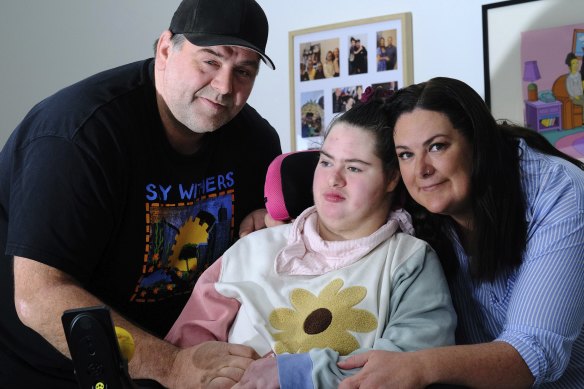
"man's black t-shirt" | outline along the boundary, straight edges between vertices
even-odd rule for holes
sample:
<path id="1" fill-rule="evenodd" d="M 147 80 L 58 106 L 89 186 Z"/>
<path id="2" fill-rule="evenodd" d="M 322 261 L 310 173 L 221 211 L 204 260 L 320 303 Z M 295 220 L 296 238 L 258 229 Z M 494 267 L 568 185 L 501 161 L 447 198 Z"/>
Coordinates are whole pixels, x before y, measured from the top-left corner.
<path id="1" fill-rule="evenodd" d="M 85 288 L 132 321 L 160 337 L 164 336 L 182 309 L 199 275 L 233 243 L 237 236 L 240 222 L 250 211 L 263 207 L 263 185 L 268 165 L 281 151 L 277 132 L 248 105 L 229 123 L 204 137 L 204 146 L 193 156 L 184 156 L 173 150 L 165 137 L 156 105 L 152 59 L 103 72 L 64 89 L 35 106 L 15 131 L 0 154 L 0 248 L 5 252 L 0 269 L 0 386 L 41 387 L 45 388 L 74 386 L 71 363 L 38 335 L 20 323 L 15 311 L 12 272 L 12 255 L 33 259 L 72 274 Z"/>

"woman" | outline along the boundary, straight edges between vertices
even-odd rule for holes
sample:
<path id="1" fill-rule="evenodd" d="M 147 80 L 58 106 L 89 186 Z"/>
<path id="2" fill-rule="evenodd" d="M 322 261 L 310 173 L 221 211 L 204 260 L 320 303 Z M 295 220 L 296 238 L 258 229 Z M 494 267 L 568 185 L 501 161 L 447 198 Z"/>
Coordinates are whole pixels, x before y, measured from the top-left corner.
<path id="1" fill-rule="evenodd" d="M 375 100 L 355 108 L 336 119 L 325 137 L 313 181 L 314 206 L 306 210 L 291 224 L 266 229 L 240 240 L 202 275 L 181 315 L 167 336 L 167 340 L 181 346 L 194 345 L 210 339 L 245 344 L 254 348 L 259 355 L 277 354 L 276 358 L 264 358 L 254 362 L 246 372 L 241 383 L 253 387 L 336 387 L 348 373 L 336 367 L 339 356 L 371 349 L 406 351 L 454 343 L 455 318 L 446 281 L 436 255 L 426 243 L 410 235 L 409 215 L 399 208 L 392 209 L 394 194 L 400 180 L 390 132 L 386 126 L 387 114 L 381 101 Z"/>
<path id="2" fill-rule="evenodd" d="M 316 69 L 315 62 L 311 59 L 313 58 L 310 58 L 307 60 L 306 69 L 308 75 L 308 79 L 310 80 L 314 80 L 316 76 Z"/>
<path id="3" fill-rule="evenodd" d="M 331 78 L 334 76 L 335 72 L 334 62 L 335 58 L 333 52 L 329 50 L 326 55 L 325 58 L 325 62 L 323 66 L 324 76 L 326 78 Z"/>
<path id="4" fill-rule="evenodd" d="M 360 372 L 342 383 L 341 388 L 372 387 L 380 383 L 386 387 L 423 388 L 432 383 L 447 383 L 479 388 L 514 388 L 531 387 L 577 388 L 584 384 L 584 282 L 584 164 L 561 153 L 536 132 L 504 123 L 497 124 L 479 95 L 463 82 L 447 78 L 437 78 L 399 90 L 390 100 L 390 122 L 403 181 L 410 195 L 421 208 L 413 211 L 419 223 L 415 224 L 417 236 L 430 242 L 444 263 L 458 316 L 457 345 L 408 353 L 365 353 L 338 364 L 345 369 L 364 366 Z"/>
<path id="5" fill-rule="evenodd" d="M 386 46 L 384 37 L 380 37 L 378 41 L 378 45 L 376 54 L 377 64 L 377 71 L 383 71 L 388 70 L 388 64 L 389 58 Z"/>

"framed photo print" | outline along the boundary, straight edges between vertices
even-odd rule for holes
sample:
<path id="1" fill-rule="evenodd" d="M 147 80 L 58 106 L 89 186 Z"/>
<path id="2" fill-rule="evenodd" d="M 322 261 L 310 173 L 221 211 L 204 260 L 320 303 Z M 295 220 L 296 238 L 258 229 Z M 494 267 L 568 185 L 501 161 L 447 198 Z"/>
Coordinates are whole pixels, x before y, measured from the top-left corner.
<path id="1" fill-rule="evenodd" d="M 573 34 L 573 45 L 572 49 L 574 53 L 581 61 L 584 56 L 584 28 L 575 28 Z"/>
<path id="2" fill-rule="evenodd" d="M 351 108 L 368 86 L 378 86 L 390 89 L 397 89 L 411 84 L 413 80 L 412 70 L 413 66 L 411 13 L 404 13 L 339 23 L 289 32 L 291 109 L 291 147 L 293 151 L 319 148 L 325 130 L 334 117 Z"/>

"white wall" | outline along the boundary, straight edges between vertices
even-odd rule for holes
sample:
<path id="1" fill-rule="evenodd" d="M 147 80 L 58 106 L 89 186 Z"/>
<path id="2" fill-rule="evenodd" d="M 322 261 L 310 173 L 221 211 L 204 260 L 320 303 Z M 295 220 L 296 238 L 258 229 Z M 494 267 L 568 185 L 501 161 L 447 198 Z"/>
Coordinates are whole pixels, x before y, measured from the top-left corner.
<path id="1" fill-rule="evenodd" d="M 152 42 L 168 25 L 179 0 L 3 0 L 0 6 L 0 134 L 0 146 L 4 144 L 9 135 L 29 109 L 38 101 L 61 88 L 98 71 L 136 60 L 152 56 Z M 435 76 L 447 76 L 461 79 L 473 86 L 480 94 L 484 95 L 481 4 L 496 2 L 491 0 L 299 0 L 258 0 L 268 16 L 270 28 L 267 52 L 277 65 L 275 72 L 263 66 L 249 102 L 280 132 L 283 150 L 290 151 L 290 134 L 288 33 L 293 30 L 383 15 L 407 12 L 412 12 L 414 57 L 414 82 L 420 82 Z"/>

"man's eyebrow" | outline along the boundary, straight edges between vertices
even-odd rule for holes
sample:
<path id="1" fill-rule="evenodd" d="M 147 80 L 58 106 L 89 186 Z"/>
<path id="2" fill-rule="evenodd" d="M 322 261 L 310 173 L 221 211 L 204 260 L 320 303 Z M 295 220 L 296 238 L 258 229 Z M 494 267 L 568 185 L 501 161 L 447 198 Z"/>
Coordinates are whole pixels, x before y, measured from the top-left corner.
<path id="1" fill-rule="evenodd" d="M 259 60 L 260 62 L 259 55 L 257 61 L 251 60 L 247 60 L 240 62 L 235 65 L 239 66 L 250 66 L 254 68 L 255 69 L 259 69 Z M 201 48 L 201 51 L 212 55 L 217 57 L 224 60 L 225 56 L 224 55 L 210 48 L 206 47 L 205 48 Z"/>
<path id="2" fill-rule="evenodd" d="M 202 51 L 210 54 L 220 58 L 224 58 L 224 55 L 221 54 L 217 52 L 216 51 L 209 48 L 203 48 L 199 51 Z"/>
<path id="3" fill-rule="evenodd" d="M 260 63 L 259 62 L 260 60 L 258 59 L 257 61 L 249 60 L 243 61 L 239 63 L 237 63 L 237 66 L 249 66 L 255 69 L 255 70 L 259 70 Z"/>

